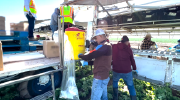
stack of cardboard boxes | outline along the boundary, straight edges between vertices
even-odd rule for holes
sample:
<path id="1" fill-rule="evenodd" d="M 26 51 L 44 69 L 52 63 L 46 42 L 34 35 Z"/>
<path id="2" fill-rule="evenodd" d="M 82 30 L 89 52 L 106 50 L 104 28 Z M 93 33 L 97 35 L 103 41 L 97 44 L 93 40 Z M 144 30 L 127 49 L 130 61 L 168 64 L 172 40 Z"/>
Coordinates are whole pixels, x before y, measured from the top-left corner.
<path id="1" fill-rule="evenodd" d="M 1 16 L 0 17 L 0 35 L 6 35 L 5 28 L 5 17 Z"/>
<path id="2" fill-rule="evenodd" d="M 10 23 L 11 32 L 12 31 L 28 31 L 28 23 L 21 22 L 19 23 Z"/>

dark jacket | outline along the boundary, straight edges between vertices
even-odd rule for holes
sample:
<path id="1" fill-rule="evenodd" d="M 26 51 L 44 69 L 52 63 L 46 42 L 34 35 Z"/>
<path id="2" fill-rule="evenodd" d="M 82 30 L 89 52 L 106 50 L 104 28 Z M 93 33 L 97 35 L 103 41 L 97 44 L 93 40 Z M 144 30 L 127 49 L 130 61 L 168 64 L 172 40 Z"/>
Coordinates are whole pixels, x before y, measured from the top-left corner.
<path id="1" fill-rule="evenodd" d="M 141 50 L 146 50 L 150 49 L 151 46 L 155 44 L 155 42 L 147 40 L 148 39 L 144 39 L 142 42 L 141 46 Z"/>
<path id="2" fill-rule="evenodd" d="M 118 73 L 128 73 L 132 71 L 131 66 L 131 65 L 133 66 L 133 70 L 136 70 L 136 66 L 132 51 L 129 46 L 128 46 L 123 43 L 117 43 L 119 44 L 114 44 L 112 47 L 113 52 L 112 61 L 113 59 L 112 63 L 113 67 L 112 66 L 113 70 L 114 71 Z"/>
<path id="3" fill-rule="evenodd" d="M 103 41 L 101 44 L 96 47 L 97 48 L 91 51 L 90 52 L 88 55 L 80 55 L 79 57 L 86 61 L 91 60 L 95 58 L 94 63 L 94 68 L 93 70 L 94 78 L 102 80 L 107 79 L 109 76 L 109 71 L 111 70 L 112 54 L 112 49 L 110 43 L 106 42 L 108 41 Z"/>

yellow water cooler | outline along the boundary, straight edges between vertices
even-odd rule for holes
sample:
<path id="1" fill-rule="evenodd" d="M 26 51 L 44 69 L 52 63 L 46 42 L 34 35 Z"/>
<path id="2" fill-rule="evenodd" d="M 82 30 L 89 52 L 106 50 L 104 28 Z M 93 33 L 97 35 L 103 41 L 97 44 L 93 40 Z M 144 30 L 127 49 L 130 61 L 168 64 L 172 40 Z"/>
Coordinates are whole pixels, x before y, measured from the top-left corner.
<path id="1" fill-rule="evenodd" d="M 78 56 L 80 53 L 84 54 L 85 52 L 85 45 L 86 37 L 85 39 L 86 35 L 86 34 L 84 30 L 81 30 L 75 27 L 70 27 L 69 29 L 68 27 L 65 31 L 65 33 L 68 37 L 68 39 L 72 46 L 74 53 L 74 60 L 79 60 Z"/>

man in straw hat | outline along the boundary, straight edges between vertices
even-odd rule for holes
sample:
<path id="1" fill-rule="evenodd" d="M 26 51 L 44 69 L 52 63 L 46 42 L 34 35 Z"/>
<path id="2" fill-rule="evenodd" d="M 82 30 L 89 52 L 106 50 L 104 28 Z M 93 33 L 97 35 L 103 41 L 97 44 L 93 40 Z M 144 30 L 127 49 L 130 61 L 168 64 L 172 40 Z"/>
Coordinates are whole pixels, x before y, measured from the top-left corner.
<path id="1" fill-rule="evenodd" d="M 149 32 L 147 35 L 146 33 L 146 37 L 145 35 L 143 42 L 142 40 L 141 49 L 142 50 L 146 50 L 150 49 L 151 46 L 155 45 L 155 42 L 151 41 L 152 36 L 151 35 Z"/>

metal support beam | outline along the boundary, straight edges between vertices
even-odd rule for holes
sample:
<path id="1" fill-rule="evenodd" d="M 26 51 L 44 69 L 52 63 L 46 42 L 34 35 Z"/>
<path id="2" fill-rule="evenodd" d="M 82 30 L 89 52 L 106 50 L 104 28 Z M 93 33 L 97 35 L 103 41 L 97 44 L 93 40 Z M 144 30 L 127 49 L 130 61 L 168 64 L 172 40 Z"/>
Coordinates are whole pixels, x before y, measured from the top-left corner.
<path id="1" fill-rule="evenodd" d="M 64 16 L 59 16 L 58 19 L 58 39 L 59 45 L 59 49 L 60 57 L 59 55 L 60 61 L 61 68 L 62 67 L 64 67 Z M 63 22 L 61 23 L 61 18 L 63 19 Z M 62 24 L 62 28 L 61 25 Z"/>
<path id="2" fill-rule="evenodd" d="M 55 92 L 54 81 L 54 75 L 55 74 L 51 73 L 51 80 L 53 93 L 53 100 L 56 100 Z"/>
<path id="3" fill-rule="evenodd" d="M 132 14 L 134 10 L 135 13 L 135 11 L 132 5 L 127 1 L 126 0 L 127 5 L 131 8 L 131 12 Z"/>
<path id="4" fill-rule="evenodd" d="M 107 14 L 112 18 L 112 17 L 109 13 L 98 0 L 96 0 L 97 4 L 99 4 L 102 8 L 104 12 L 105 10 Z"/>

